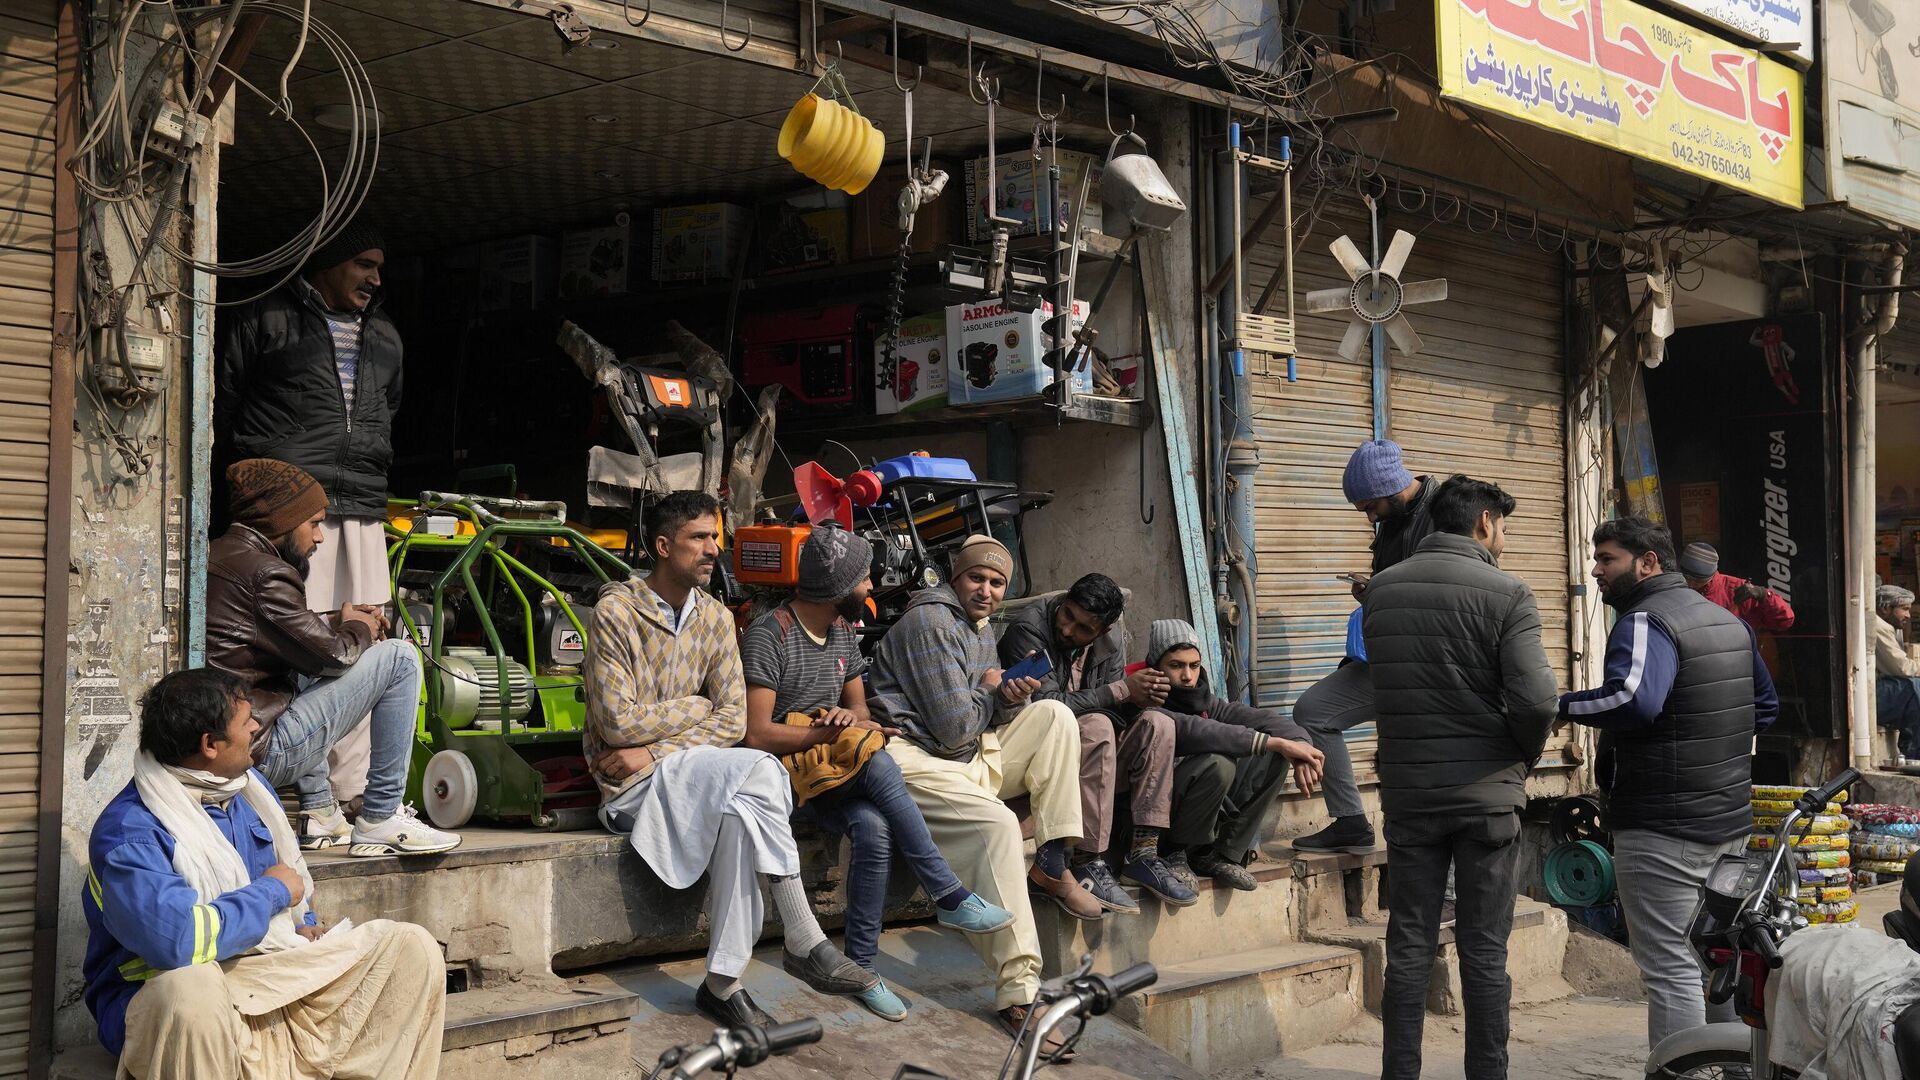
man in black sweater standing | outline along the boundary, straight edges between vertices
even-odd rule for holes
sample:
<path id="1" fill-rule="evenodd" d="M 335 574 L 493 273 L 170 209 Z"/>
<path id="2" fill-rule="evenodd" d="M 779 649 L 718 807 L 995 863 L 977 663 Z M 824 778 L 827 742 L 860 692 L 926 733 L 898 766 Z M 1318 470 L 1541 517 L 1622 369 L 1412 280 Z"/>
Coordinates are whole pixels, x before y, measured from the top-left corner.
<path id="1" fill-rule="evenodd" d="M 1526 776 L 1540 753 L 1557 712 L 1556 682 L 1541 641 L 1541 625 L 1534 596 L 1521 580 L 1497 569 L 1515 501 L 1493 484 L 1456 475 L 1433 493 L 1430 512 L 1435 530 L 1412 555 L 1371 579 L 1363 617 L 1379 727 L 1378 763 L 1388 851 L 1389 917 L 1383 1002 L 1383 1080 L 1418 1080 L 1427 987 L 1436 951 L 1447 871 L 1453 865 L 1458 881 L 1456 940 L 1466 1012 L 1465 1076 L 1470 1080 L 1505 1080 L 1511 984 L 1506 971 L 1507 940 L 1511 930 Z"/>

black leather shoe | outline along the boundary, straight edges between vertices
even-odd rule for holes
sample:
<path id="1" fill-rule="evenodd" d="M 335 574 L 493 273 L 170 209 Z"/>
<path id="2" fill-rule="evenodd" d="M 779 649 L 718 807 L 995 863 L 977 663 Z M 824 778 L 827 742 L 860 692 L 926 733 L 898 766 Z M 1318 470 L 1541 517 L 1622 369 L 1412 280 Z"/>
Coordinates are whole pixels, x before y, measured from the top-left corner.
<path id="1" fill-rule="evenodd" d="M 695 1007 L 701 1014 L 723 1027 L 731 1028 L 750 1025 L 762 1027 L 775 1024 L 775 1020 L 758 1007 L 744 988 L 725 999 L 718 998 L 703 982 L 696 991 Z"/>
<path id="2" fill-rule="evenodd" d="M 878 978 L 850 960 L 828 941 L 820 941 L 805 958 L 783 950 L 783 967 L 788 974 L 800 979 L 817 992 L 831 995 L 854 996 L 866 991 L 878 982 Z"/>

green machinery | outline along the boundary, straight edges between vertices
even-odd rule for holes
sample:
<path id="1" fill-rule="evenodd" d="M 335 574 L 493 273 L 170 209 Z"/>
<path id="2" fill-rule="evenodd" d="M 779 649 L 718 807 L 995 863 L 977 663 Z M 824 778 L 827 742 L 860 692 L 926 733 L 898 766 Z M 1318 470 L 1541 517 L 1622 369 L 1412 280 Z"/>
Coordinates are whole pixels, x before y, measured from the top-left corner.
<path id="1" fill-rule="evenodd" d="M 424 657 L 423 701 L 408 781 L 408 796 L 437 827 L 456 828 L 476 818 L 530 823 L 538 828 L 577 828 L 591 826 L 599 799 L 581 750 L 586 708 L 582 673 L 593 599 L 602 584 L 629 576 L 629 566 L 566 520 L 565 504 L 426 491 L 416 504 L 395 503 L 387 527 L 397 629 L 405 632 Z"/>

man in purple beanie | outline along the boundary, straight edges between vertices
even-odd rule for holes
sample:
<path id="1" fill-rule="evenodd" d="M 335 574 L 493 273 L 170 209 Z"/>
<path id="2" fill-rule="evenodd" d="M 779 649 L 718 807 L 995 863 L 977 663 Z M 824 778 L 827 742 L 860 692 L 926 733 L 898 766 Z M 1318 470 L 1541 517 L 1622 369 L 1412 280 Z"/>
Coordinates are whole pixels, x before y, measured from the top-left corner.
<path id="1" fill-rule="evenodd" d="M 1326 756 L 1322 786 L 1332 823 L 1322 830 L 1294 841 L 1295 850 L 1362 853 L 1372 851 L 1376 838 L 1363 810 L 1344 736 L 1346 729 L 1375 720 L 1373 680 L 1366 659 L 1348 656 L 1341 666 L 1306 690 L 1294 705 L 1294 721 L 1309 732 L 1315 746 Z M 1371 574 L 1377 574 L 1411 555 L 1433 530 L 1429 509 L 1433 492 L 1439 487 L 1428 476 L 1414 476 L 1403 464 L 1401 448 L 1389 439 L 1364 442 L 1351 456 L 1342 478 L 1344 495 L 1375 529 Z M 1364 604 L 1368 575 L 1356 575 L 1353 596 Z"/>

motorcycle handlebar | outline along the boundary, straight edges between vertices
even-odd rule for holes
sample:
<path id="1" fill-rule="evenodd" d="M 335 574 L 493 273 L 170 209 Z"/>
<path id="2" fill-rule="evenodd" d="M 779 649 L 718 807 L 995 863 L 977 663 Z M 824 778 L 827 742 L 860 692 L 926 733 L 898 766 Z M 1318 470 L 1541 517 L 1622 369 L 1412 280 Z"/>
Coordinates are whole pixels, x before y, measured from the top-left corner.
<path id="1" fill-rule="evenodd" d="M 1140 963 L 1115 974 L 1100 978 L 1106 992 L 1106 1001 L 1101 1003 L 1105 1007 L 1095 1007 L 1094 1016 L 1108 1011 L 1118 1001 L 1155 983 L 1158 978 L 1157 969 L 1150 963 Z"/>
<path id="2" fill-rule="evenodd" d="M 1861 774 L 1858 769 L 1849 767 L 1822 787 L 1808 792 L 1797 801 L 1798 807 L 1806 814 L 1816 814 L 1839 793 L 1861 779 Z"/>
<path id="3" fill-rule="evenodd" d="M 1749 925 L 1744 935 L 1745 943 L 1749 945 L 1755 953 L 1759 954 L 1771 969 L 1779 969 L 1782 965 L 1782 960 L 1770 935 L 1764 925 Z"/>
<path id="4" fill-rule="evenodd" d="M 803 1046 L 819 1042 L 823 1036 L 823 1027 L 816 1018 L 807 1018 L 777 1025 L 763 1029 L 769 1054 L 779 1054 Z"/>

